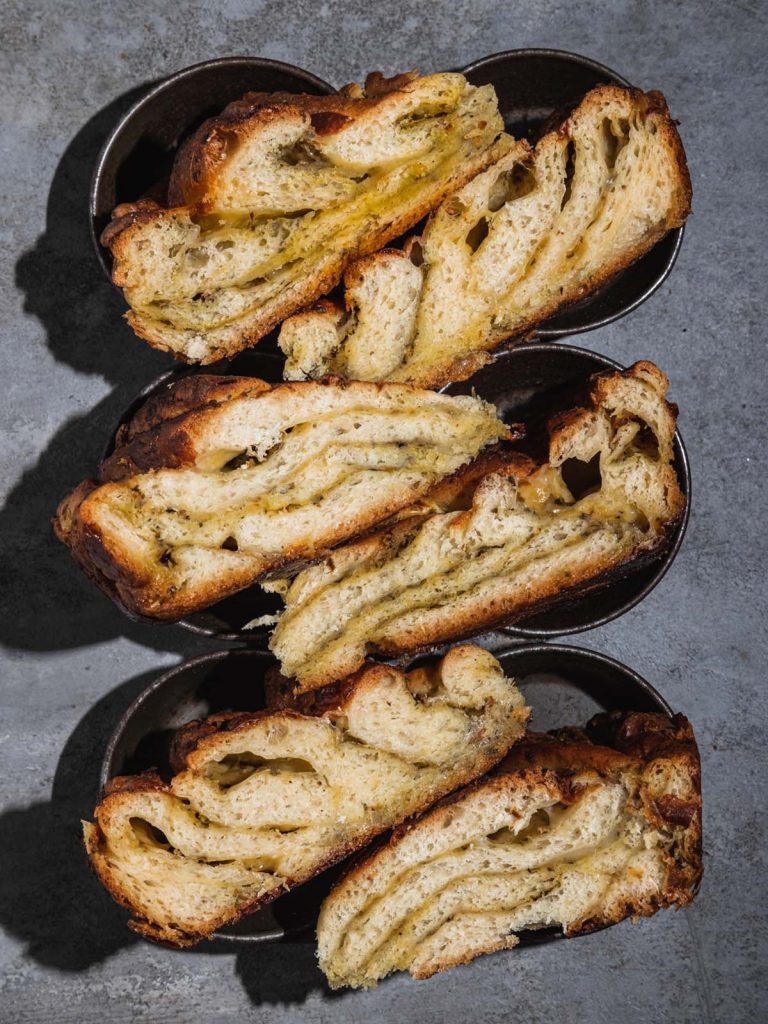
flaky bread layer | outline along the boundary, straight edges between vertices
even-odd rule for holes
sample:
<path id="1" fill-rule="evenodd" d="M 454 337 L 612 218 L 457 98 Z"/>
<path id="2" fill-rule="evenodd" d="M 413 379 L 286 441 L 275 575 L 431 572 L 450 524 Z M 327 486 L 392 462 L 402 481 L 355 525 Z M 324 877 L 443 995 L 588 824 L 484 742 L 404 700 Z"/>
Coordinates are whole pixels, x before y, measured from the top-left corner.
<path id="1" fill-rule="evenodd" d="M 484 448 L 511 435 L 490 405 L 474 398 L 441 396 L 404 386 L 329 381 L 270 385 L 256 379 L 210 377 L 177 384 L 155 398 L 121 432 L 117 449 L 100 467 L 99 481 L 86 481 L 61 503 L 53 526 L 86 572 L 131 615 L 172 621 L 209 605 L 265 576 L 321 556 L 333 545 L 365 531 L 422 498 L 437 483 L 473 460 Z"/>
<path id="2" fill-rule="evenodd" d="M 325 559 L 299 573 L 281 592 L 285 606 L 269 643 L 287 677 L 294 677 L 299 692 L 322 686 L 357 668 L 368 654 L 399 655 L 510 623 L 630 572 L 646 562 L 667 543 L 686 506 L 673 465 L 676 408 L 665 400 L 668 380 L 653 364 L 643 361 L 624 371 L 594 377 L 589 404 L 556 417 L 550 425 L 549 460 L 537 466 L 529 460 L 498 465 L 463 492 L 463 502 L 400 522 L 336 550 Z M 573 495 L 565 481 L 572 466 L 594 473 L 586 492 Z"/>
<path id="3" fill-rule="evenodd" d="M 97 806 L 94 823 L 84 823 L 86 847 L 94 870 L 113 897 L 132 912 L 130 927 L 149 938 L 176 946 L 190 945 L 334 863 L 375 836 L 488 770 L 521 738 L 530 712 L 515 686 L 492 655 L 478 647 L 454 647 L 438 664 L 406 674 L 385 666 L 369 666 L 326 696 L 310 713 L 291 710 L 219 716 L 189 725 L 177 739 L 174 760 L 177 772 L 168 784 L 152 774 L 115 780 Z"/>
<path id="4" fill-rule="evenodd" d="M 494 164 L 443 202 L 431 217 L 423 236 L 400 251 L 388 250 L 353 263 L 346 272 L 344 305 L 328 302 L 288 319 L 281 329 L 280 344 L 286 355 L 286 377 L 301 380 L 333 372 L 355 379 L 407 381 L 432 388 L 470 376 L 489 359 L 488 353 L 506 341 L 524 338 L 540 323 L 597 290 L 654 246 L 670 229 L 682 226 L 690 211 L 691 186 L 682 145 L 662 94 L 603 85 L 589 92 L 568 118 L 531 148 L 524 140 L 507 149 Z"/>
<path id="5" fill-rule="evenodd" d="M 616 712 L 595 717 L 584 730 L 568 729 L 559 736 L 532 736 L 517 746 L 494 774 L 444 801 L 422 817 L 398 829 L 387 844 L 355 865 L 330 893 L 321 909 L 317 932 L 320 965 L 332 987 L 369 987 L 394 970 L 407 970 L 419 980 L 492 951 L 514 947 L 521 931 L 558 926 L 570 937 L 633 918 L 649 916 L 661 908 L 686 906 L 693 899 L 702 875 L 700 763 L 690 724 L 681 716 Z"/>

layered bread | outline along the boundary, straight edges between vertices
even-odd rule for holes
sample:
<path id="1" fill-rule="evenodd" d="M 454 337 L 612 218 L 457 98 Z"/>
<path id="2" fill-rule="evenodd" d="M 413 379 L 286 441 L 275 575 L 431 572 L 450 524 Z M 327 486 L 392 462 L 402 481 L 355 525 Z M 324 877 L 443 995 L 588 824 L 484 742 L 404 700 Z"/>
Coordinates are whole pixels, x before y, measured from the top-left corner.
<path id="1" fill-rule="evenodd" d="M 446 488 L 445 502 L 422 503 L 420 513 L 337 549 L 329 557 L 270 588 L 279 590 L 286 605 L 269 643 L 286 676 L 293 677 L 299 691 L 321 686 L 359 668 L 368 653 L 393 657 L 511 623 L 612 580 L 644 564 L 668 543 L 686 505 L 673 464 L 676 408 L 664 399 L 669 381 L 652 363 L 639 362 L 628 370 L 593 377 L 588 404 L 556 417 L 550 424 L 549 458 L 541 464 L 517 457 L 488 466 L 489 473 L 473 478 L 459 495 Z M 588 473 L 579 490 L 573 481 L 578 468 Z"/>
<path id="2" fill-rule="evenodd" d="M 220 716 L 188 726 L 177 739 L 175 762 L 177 772 L 167 784 L 154 773 L 114 780 L 97 806 L 94 823 L 84 823 L 85 843 L 93 869 L 113 897 L 131 912 L 130 927 L 148 938 L 176 946 L 187 946 L 261 906 L 367 843 L 370 839 L 488 770 L 521 738 L 530 711 L 494 657 L 478 647 L 455 647 L 439 663 L 404 674 L 385 665 L 372 666 L 324 693 L 309 713 L 290 710 Z"/>
<path id="3" fill-rule="evenodd" d="M 507 149 L 494 164 L 443 202 L 430 219 L 422 238 L 400 250 L 386 250 L 353 263 L 346 272 L 344 303 L 325 302 L 284 322 L 279 343 L 286 355 L 285 377 L 299 380 L 332 372 L 354 379 L 407 381 L 428 388 L 468 377 L 489 359 L 489 352 L 510 339 L 520 339 L 563 308 L 589 296 L 655 245 L 670 229 L 682 226 L 690 211 L 691 187 L 682 145 L 662 94 L 604 85 L 589 92 L 568 118 L 543 136 L 532 149 L 524 140 Z"/>
<path id="4" fill-rule="evenodd" d="M 561 736 L 531 736 L 515 747 L 500 770 L 397 831 L 388 843 L 356 865 L 323 902 L 317 929 L 320 965 L 332 986 L 370 987 L 392 971 L 406 970 L 419 980 L 488 952 L 515 947 L 522 931 L 558 927 L 569 937 L 692 902 L 702 874 L 700 762 L 693 732 L 685 717 L 623 712 L 597 716 L 584 731 L 568 730 Z"/>
<path id="5" fill-rule="evenodd" d="M 423 496 L 433 485 L 473 459 L 486 447 L 511 434 L 490 405 L 472 397 L 450 397 L 399 385 L 327 381 L 270 385 L 257 379 L 198 376 L 167 388 L 138 412 L 135 422 L 122 428 L 115 451 L 100 467 L 98 479 L 84 482 L 60 504 L 53 526 L 87 574 L 132 616 L 172 621 L 224 598 L 266 575 L 323 555 L 332 546 L 360 534 Z"/>
<path id="6" fill-rule="evenodd" d="M 443 199 L 509 147 L 492 86 L 472 87 L 461 74 L 448 73 L 419 77 L 414 72 L 387 79 L 374 72 L 362 87 L 350 85 L 333 95 L 249 94 L 203 125 L 180 150 L 171 176 L 167 208 L 147 199 L 118 207 L 101 240 L 113 252 L 113 281 L 122 288 L 129 306 L 128 321 L 140 338 L 189 362 L 209 363 L 227 357 L 258 341 L 285 317 L 319 298 L 335 285 L 352 258 L 372 252 L 412 227 Z"/>

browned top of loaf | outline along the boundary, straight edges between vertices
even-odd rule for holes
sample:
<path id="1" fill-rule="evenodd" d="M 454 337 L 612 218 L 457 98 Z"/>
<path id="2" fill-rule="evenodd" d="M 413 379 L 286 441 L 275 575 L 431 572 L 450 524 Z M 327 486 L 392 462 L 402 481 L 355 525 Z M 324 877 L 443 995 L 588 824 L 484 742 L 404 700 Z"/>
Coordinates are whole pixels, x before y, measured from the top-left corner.
<path id="1" fill-rule="evenodd" d="M 251 92 L 230 104 L 218 115 L 205 122 L 183 145 L 176 159 L 169 185 L 169 202 L 171 206 L 196 204 L 203 201 L 211 174 L 241 136 L 258 126 L 265 125 L 294 111 L 309 115 L 313 130 L 319 135 L 326 136 L 338 133 L 347 123 L 371 111 L 396 101 L 396 96 L 417 77 L 417 72 L 413 71 L 387 79 L 379 71 L 368 74 L 364 87 L 354 84 L 343 87 L 338 93 L 326 95 Z"/>
<path id="2" fill-rule="evenodd" d="M 327 136 L 336 133 L 350 121 L 372 111 L 397 102 L 397 98 L 419 74 L 415 70 L 387 78 L 377 71 L 368 74 L 364 87 L 352 83 L 329 95 L 251 92 L 231 103 L 218 115 L 207 120 L 184 143 L 176 156 L 168 188 L 168 203 L 169 207 L 205 205 L 205 195 L 213 174 L 223 158 L 251 131 L 291 114 L 309 115 L 313 130 L 319 135 Z M 145 198 L 115 207 L 111 221 L 102 234 L 101 243 L 111 250 L 123 230 L 137 223 L 151 221 L 161 207 L 155 200 Z"/>
<path id="3" fill-rule="evenodd" d="M 691 725 L 685 717 L 678 714 L 670 717 L 661 713 L 648 713 L 613 711 L 595 715 L 584 728 L 570 727 L 548 733 L 529 732 L 524 741 L 512 750 L 499 768 L 501 772 L 531 766 L 547 768 L 560 772 L 576 772 L 587 769 L 594 769 L 601 772 L 620 770 L 633 762 L 642 761 L 647 762 L 659 757 L 673 757 L 692 754 L 698 759 L 698 752 Z"/>
<path id="4" fill-rule="evenodd" d="M 156 428 L 165 422 L 205 406 L 226 402 L 244 395 L 253 395 L 270 390 L 271 385 L 258 378 L 204 374 L 191 374 L 166 385 L 144 402 L 129 421 L 119 427 L 115 441 L 115 449 L 123 446 L 145 431 Z"/>
<path id="5" fill-rule="evenodd" d="M 177 468 L 195 464 L 194 438 L 205 426 L 205 421 L 216 408 L 234 399 L 246 396 L 254 397 L 277 388 L 287 393 L 310 387 L 362 387 L 375 392 L 387 388 L 387 383 L 352 382 L 330 375 L 318 381 L 284 382 L 272 385 L 256 377 L 221 377 L 214 375 L 201 375 L 185 378 L 173 383 L 142 406 L 130 422 L 121 428 L 117 437 L 118 447 L 99 467 L 98 478 L 100 482 L 116 481 L 156 469 Z"/>

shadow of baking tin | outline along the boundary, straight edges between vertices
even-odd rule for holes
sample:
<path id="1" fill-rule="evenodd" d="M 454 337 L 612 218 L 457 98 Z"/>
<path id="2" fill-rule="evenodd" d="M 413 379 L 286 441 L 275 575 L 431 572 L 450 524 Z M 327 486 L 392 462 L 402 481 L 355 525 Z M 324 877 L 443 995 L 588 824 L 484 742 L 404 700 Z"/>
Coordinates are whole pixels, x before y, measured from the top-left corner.
<path id="1" fill-rule="evenodd" d="M 96 163 L 90 188 L 90 216 L 91 234 L 98 258 L 107 276 L 111 278 L 111 255 L 98 241 L 115 207 L 121 203 L 136 201 L 149 193 L 162 200 L 178 145 L 206 119 L 220 113 L 226 105 L 249 92 L 283 92 L 325 94 L 336 91 L 331 85 L 310 72 L 291 64 L 265 58 L 237 56 L 219 58 L 181 69 L 154 86 L 131 107 L 115 126 L 105 142 Z"/>
<path id="2" fill-rule="evenodd" d="M 258 711 L 264 707 L 264 675 L 276 662 L 263 652 L 241 649 L 205 654 L 171 669 L 146 688 L 127 709 L 108 742 L 101 770 L 101 789 L 115 776 L 155 769 L 166 779 L 170 779 L 169 749 L 174 732 L 194 719 L 225 711 Z M 583 724 L 594 714 L 609 710 L 673 713 L 667 702 L 646 680 L 621 663 L 593 651 L 564 645 L 547 644 L 501 648 L 495 652 L 507 675 L 515 679 L 534 710 L 534 727 L 539 731 L 564 725 Z M 217 932 L 214 938 L 236 943 L 276 942 L 300 933 L 315 926 L 320 904 L 344 868 L 337 865 L 260 910 Z M 539 942 L 563 937 L 557 929 L 525 933 L 522 941 Z"/>
<path id="3" fill-rule="evenodd" d="M 460 70 L 474 85 L 493 84 L 499 99 L 499 107 L 508 130 L 513 136 L 534 142 L 543 124 L 555 113 L 566 115 L 588 90 L 600 85 L 613 84 L 627 87 L 631 84 L 615 71 L 587 57 L 564 51 L 545 49 L 521 49 L 502 52 L 482 58 Z M 660 286 L 669 274 L 677 258 L 683 239 L 684 227 L 670 232 L 644 256 L 588 298 L 568 308 L 536 329 L 536 336 L 543 340 L 590 331 L 623 317 L 647 300 Z"/>

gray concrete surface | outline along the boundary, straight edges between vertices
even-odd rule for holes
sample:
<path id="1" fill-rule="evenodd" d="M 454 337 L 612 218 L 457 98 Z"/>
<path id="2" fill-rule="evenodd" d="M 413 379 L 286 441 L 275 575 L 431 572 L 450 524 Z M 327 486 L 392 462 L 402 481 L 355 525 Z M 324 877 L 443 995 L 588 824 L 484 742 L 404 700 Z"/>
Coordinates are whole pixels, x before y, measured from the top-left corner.
<path id="1" fill-rule="evenodd" d="M 500 0 L 394 3 L 228 0 L 212 3 L 112 2 L 2 3 L 2 13 L 1 232 L 2 395 L 2 604 L 0 886 L 0 1022 L 29 1022 L 339 1022 L 551 1021 L 726 1022 L 768 1020 L 765 789 L 767 711 L 764 578 L 765 443 L 765 7 L 751 0 L 716 2 Z M 420 985 L 398 976 L 371 993 L 331 996 L 321 983 L 310 941 L 239 952 L 207 950 L 176 954 L 138 941 L 124 927 L 124 916 L 91 880 L 78 847 L 78 819 L 91 810 L 102 747 L 120 712 L 158 669 L 212 646 L 178 630 L 131 625 L 84 580 L 50 536 L 47 520 L 61 495 L 91 469 L 118 411 L 167 361 L 134 340 L 120 322 L 121 301 L 99 274 L 87 235 L 86 190 L 94 155 L 131 89 L 182 66 L 217 55 L 248 52 L 293 61 L 340 85 L 373 67 L 441 69 L 502 49 L 530 45 L 559 47 L 592 55 L 644 87 L 662 87 L 680 124 L 694 179 L 695 209 L 678 266 L 664 288 L 636 314 L 581 341 L 621 361 L 650 356 L 670 374 L 694 471 L 695 499 L 689 535 L 674 569 L 645 603 L 619 621 L 576 640 L 619 657 L 655 683 L 695 723 L 704 761 L 706 877 L 693 909 L 567 943 L 491 956 Z"/>

